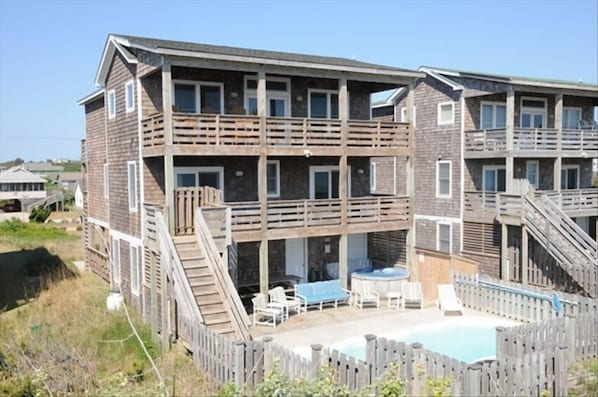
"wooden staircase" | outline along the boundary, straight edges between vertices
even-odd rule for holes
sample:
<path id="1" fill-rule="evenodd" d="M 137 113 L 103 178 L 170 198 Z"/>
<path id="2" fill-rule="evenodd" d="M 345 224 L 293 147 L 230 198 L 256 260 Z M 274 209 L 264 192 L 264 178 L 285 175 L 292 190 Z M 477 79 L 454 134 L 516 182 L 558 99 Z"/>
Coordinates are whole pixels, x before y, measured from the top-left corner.
<path id="1" fill-rule="evenodd" d="M 225 298 L 221 296 L 216 286 L 216 280 L 211 268 L 208 264 L 205 255 L 200 248 L 195 235 L 173 236 L 173 241 L 188 280 L 196 302 L 205 324 L 209 329 L 217 333 L 232 337 L 236 337 L 236 331 L 230 319 L 230 314 L 225 303 Z"/>

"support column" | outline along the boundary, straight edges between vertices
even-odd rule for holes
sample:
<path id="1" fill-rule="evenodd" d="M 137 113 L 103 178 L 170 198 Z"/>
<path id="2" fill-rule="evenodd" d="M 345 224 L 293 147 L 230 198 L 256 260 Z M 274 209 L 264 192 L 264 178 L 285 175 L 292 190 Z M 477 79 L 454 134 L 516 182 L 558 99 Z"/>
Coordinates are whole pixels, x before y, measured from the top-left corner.
<path id="1" fill-rule="evenodd" d="M 269 274 L 268 251 L 268 241 L 265 237 L 260 241 L 259 252 L 259 280 L 260 292 L 267 295 L 269 288 Z"/>
<path id="2" fill-rule="evenodd" d="M 341 201 L 341 234 L 339 242 L 339 277 L 343 288 L 347 288 L 348 284 L 347 276 L 348 268 L 348 245 L 347 222 L 347 210 L 348 206 L 347 199 L 350 195 L 348 191 L 348 179 L 350 176 L 348 173 L 348 160 L 347 155 L 343 153 L 339 159 L 339 197 Z M 346 144 L 348 133 L 348 121 L 349 117 L 348 110 L 348 86 L 347 79 L 344 77 L 339 79 L 339 116 L 341 123 L 341 144 L 342 148 L 346 148 Z"/>
<path id="3" fill-rule="evenodd" d="M 506 106 L 506 148 L 507 152 L 506 163 L 506 193 L 513 193 L 514 185 L 513 151 L 515 116 L 515 93 L 512 87 L 507 91 Z"/>
<path id="4" fill-rule="evenodd" d="M 508 226 L 502 223 L 501 228 L 501 276 L 500 274 L 502 280 L 510 281 L 510 274 L 508 254 Z"/>
<path id="5" fill-rule="evenodd" d="M 505 189 L 507 194 L 513 194 L 514 190 L 514 159 L 512 154 L 507 154 L 507 157 L 505 159 L 505 180 L 506 184 Z"/>
<path id="6" fill-rule="evenodd" d="M 562 158 L 560 155 L 562 148 L 562 131 L 563 109 L 563 94 L 560 93 L 555 95 L 555 109 L 554 128 L 557 129 L 557 158 L 555 159 L 553 173 L 553 190 L 559 192 L 561 191 L 561 180 Z"/>
<path id="7" fill-rule="evenodd" d="M 172 152 L 173 139 L 172 122 L 172 90 L 171 67 L 170 63 L 166 61 L 162 68 L 162 86 L 163 120 L 164 137 L 165 141 L 164 158 L 164 176 L 165 204 L 166 208 L 165 212 L 166 222 L 172 235 L 174 231 L 175 220 L 174 191 L 174 162 Z"/>
<path id="8" fill-rule="evenodd" d="M 266 120 L 267 112 L 266 89 L 266 75 L 264 71 L 259 71 L 257 85 L 257 111 L 260 118 L 260 153 L 258 161 L 258 199 L 260 203 L 261 237 L 259 252 L 259 284 L 261 293 L 267 294 L 269 287 L 269 266 L 268 259 L 267 218 L 267 177 Z"/>
<path id="9" fill-rule="evenodd" d="M 559 156 L 555 159 L 554 163 L 553 176 L 553 190 L 560 193 L 561 191 L 561 180 L 562 162 L 562 158 L 563 157 Z"/>
<path id="10" fill-rule="evenodd" d="M 410 153 L 407 159 L 406 166 L 406 193 L 410 201 L 410 227 L 407 231 L 406 242 L 406 262 L 410 275 L 414 273 L 413 259 L 415 255 L 415 242 L 414 191 L 414 142 L 413 123 L 414 89 L 414 83 L 411 83 L 408 88 L 406 103 L 407 120 L 410 124 L 409 145 L 409 149 Z M 415 272 L 419 275 L 419 271 Z"/>
<path id="11" fill-rule="evenodd" d="M 522 225 L 521 228 L 521 283 L 526 286 L 528 283 L 528 234 L 526 226 Z"/>

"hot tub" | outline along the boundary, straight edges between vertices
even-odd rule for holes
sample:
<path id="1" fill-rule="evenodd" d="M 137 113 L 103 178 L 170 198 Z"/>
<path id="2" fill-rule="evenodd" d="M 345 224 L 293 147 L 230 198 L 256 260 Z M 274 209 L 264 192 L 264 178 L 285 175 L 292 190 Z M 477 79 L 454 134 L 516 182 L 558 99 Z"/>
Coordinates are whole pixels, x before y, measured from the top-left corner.
<path id="1" fill-rule="evenodd" d="M 387 297 L 387 293 L 392 291 L 399 292 L 401 291 L 401 284 L 409 279 L 409 273 L 406 269 L 397 267 L 388 267 L 381 269 L 364 269 L 351 273 L 351 286 L 352 290 L 356 290 L 360 289 L 362 283 L 367 283 L 370 285 L 371 289 L 379 293 L 381 297 Z"/>

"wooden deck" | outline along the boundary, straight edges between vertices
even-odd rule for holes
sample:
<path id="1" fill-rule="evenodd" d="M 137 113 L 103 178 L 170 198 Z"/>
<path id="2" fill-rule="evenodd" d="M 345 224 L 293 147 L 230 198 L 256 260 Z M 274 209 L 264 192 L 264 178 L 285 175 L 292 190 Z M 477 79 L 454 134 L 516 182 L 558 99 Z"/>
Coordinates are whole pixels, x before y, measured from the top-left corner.
<path id="1" fill-rule="evenodd" d="M 410 129 L 408 123 L 400 123 L 380 121 L 348 120 L 345 127 L 340 120 L 325 119 L 265 117 L 263 122 L 259 116 L 173 113 L 173 155 L 259 155 L 261 148 L 266 147 L 269 155 L 296 155 L 303 156 L 306 149 L 310 149 L 313 155 L 366 155 L 371 152 L 378 156 L 407 154 L 410 150 Z M 163 114 L 159 113 L 142 120 L 143 151 L 145 156 L 163 155 L 166 143 Z"/>

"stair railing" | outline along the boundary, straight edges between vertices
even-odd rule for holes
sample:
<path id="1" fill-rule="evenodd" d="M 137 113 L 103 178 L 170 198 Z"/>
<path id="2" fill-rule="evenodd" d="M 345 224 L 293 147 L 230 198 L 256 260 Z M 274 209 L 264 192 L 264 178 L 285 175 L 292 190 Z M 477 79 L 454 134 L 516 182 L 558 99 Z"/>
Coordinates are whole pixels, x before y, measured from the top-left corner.
<path id="1" fill-rule="evenodd" d="M 250 340 L 251 338 L 248 329 L 250 322 L 249 318 L 239 296 L 236 288 L 229 274 L 226 266 L 220 255 L 212 236 L 203 216 L 201 207 L 195 213 L 195 233 L 200 246 L 205 255 L 208 266 L 212 268 L 216 282 L 216 286 L 224 300 L 224 304 L 231 316 L 231 322 L 238 335 L 244 340 Z"/>

